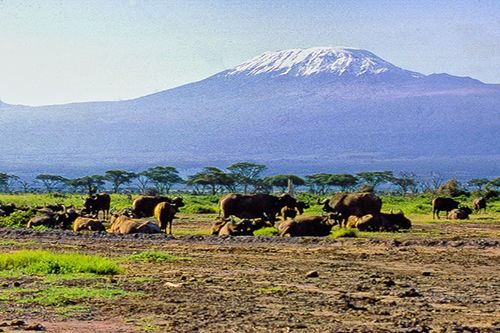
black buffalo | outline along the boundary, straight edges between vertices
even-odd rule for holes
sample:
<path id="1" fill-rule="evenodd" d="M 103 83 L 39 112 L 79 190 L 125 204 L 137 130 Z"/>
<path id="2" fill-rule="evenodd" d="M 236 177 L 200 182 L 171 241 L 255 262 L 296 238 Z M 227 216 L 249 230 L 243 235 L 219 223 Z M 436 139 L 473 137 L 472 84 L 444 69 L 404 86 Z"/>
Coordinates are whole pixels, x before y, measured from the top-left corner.
<path id="1" fill-rule="evenodd" d="M 253 219 L 257 218 L 268 219 L 272 221 L 276 219 L 276 215 L 284 206 L 295 207 L 297 200 L 287 194 L 280 196 L 279 197 L 267 194 L 261 194 L 245 195 L 230 193 L 225 196 L 220 200 L 219 205 L 220 210 L 219 215 L 224 219 L 234 216 L 243 219 Z"/>
<path id="2" fill-rule="evenodd" d="M 360 217 L 369 214 L 379 214 L 382 206 L 382 200 L 372 192 L 354 193 L 346 193 L 342 192 L 335 194 L 332 198 L 323 200 L 323 209 L 325 212 L 337 214 L 342 226 L 346 226 L 345 225 L 349 216 L 355 216 Z"/>
<path id="3" fill-rule="evenodd" d="M 482 208 L 485 213 L 486 209 L 486 198 L 482 197 L 479 197 L 473 200 L 473 206 L 476 213 L 479 213 Z"/>
<path id="4" fill-rule="evenodd" d="M 100 211 L 102 211 L 105 219 L 109 216 L 110 205 L 111 199 L 109 195 L 105 193 L 99 193 L 91 196 L 85 199 L 84 205 L 86 213 L 92 214 L 93 215 L 98 216 Z"/>
<path id="5" fill-rule="evenodd" d="M 140 196 L 134 200 L 132 204 L 132 212 L 134 217 L 139 218 L 145 217 L 149 217 L 154 215 L 154 209 L 159 203 L 166 202 L 178 208 L 183 207 L 184 205 L 183 199 L 179 197 L 172 198 L 161 196 Z"/>
<path id="6" fill-rule="evenodd" d="M 440 211 L 444 211 L 448 214 L 451 210 L 458 208 L 459 202 L 455 201 L 454 199 L 441 197 L 436 198 L 432 200 L 433 220 L 434 219 L 436 215 L 438 220 L 440 218 L 439 213 Z"/>

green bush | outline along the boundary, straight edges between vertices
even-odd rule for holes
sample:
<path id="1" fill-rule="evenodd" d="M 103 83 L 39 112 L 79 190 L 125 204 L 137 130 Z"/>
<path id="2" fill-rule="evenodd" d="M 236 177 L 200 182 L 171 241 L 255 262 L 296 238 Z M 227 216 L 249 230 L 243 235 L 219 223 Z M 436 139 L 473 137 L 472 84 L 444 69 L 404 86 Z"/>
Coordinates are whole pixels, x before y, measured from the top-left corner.
<path id="1" fill-rule="evenodd" d="M 267 228 L 262 228 L 255 231 L 254 230 L 254 235 L 257 236 L 277 236 L 278 234 L 278 232 L 276 228 L 274 227 L 265 227 Z"/>
<path id="2" fill-rule="evenodd" d="M 28 210 L 26 211 L 16 211 L 10 215 L 5 217 L 0 217 L 0 227 L 13 227 L 17 228 L 21 227 L 25 227 L 30 219 L 36 214 L 34 210 Z"/>

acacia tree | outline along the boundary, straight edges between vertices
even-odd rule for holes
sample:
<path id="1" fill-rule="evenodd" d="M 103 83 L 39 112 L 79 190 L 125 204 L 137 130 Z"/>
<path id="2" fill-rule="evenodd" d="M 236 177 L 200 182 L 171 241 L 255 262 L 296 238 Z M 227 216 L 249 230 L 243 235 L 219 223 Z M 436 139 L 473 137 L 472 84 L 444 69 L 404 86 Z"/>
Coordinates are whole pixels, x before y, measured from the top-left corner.
<path id="1" fill-rule="evenodd" d="M 225 188 L 230 191 L 235 192 L 235 178 L 234 174 L 229 174 L 215 167 L 206 167 L 201 171 L 193 175 L 189 176 L 187 184 L 195 187 L 196 192 L 200 190 L 204 191 L 206 187 L 210 188 L 211 194 L 214 195 L 221 191 Z"/>
<path id="2" fill-rule="evenodd" d="M 371 186 L 375 189 L 377 185 L 391 181 L 393 177 L 393 175 L 392 171 L 378 171 L 374 172 L 361 172 L 356 174 L 357 176 L 367 184 Z"/>
<path id="3" fill-rule="evenodd" d="M 10 174 L 4 173 L 0 173 L 0 191 L 8 193 L 11 192 L 12 189 L 15 183 L 15 182 L 19 182 L 20 178 L 18 176 Z"/>
<path id="4" fill-rule="evenodd" d="M 412 173 L 408 172 L 402 172 L 404 171 L 400 172 L 400 177 L 395 177 L 390 181 L 397 187 L 398 187 L 402 195 L 404 196 L 409 192 L 416 193 L 418 190 L 418 183 L 416 179 L 416 175 Z"/>
<path id="5" fill-rule="evenodd" d="M 86 176 L 79 178 L 65 180 L 65 184 L 71 187 L 73 192 L 85 192 L 89 195 L 93 194 L 100 190 L 105 183 L 104 180 L 104 176 L 98 175 L 94 175 L 90 176 Z"/>
<path id="6" fill-rule="evenodd" d="M 234 175 L 234 179 L 237 183 L 243 187 L 243 192 L 247 193 L 248 186 L 253 185 L 255 191 L 255 186 L 261 178 L 261 175 L 267 166 L 248 162 L 240 162 L 232 165 L 227 168 Z"/>
<path id="7" fill-rule="evenodd" d="M 148 177 L 155 187 L 160 194 L 164 193 L 168 194 L 174 184 L 178 184 L 183 183 L 183 179 L 179 176 L 178 171 L 175 167 L 167 166 L 157 166 L 148 169 L 140 174 Z"/>
<path id="8" fill-rule="evenodd" d="M 281 174 L 275 176 L 265 177 L 264 182 L 270 186 L 279 188 L 281 192 L 286 192 L 289 182 L 290 181 L 295 185 L 299 186 L 305 184 L 305 180 L 295 175 L 291 175 Z"/>
<path id="9" fill-rule="evenodd" d="M 68 180 L 64 177 L 59 175 L 45 174 L 38 174 L 35 179 L 40 182 L 41 182 L 43 186 L 44 186 L 47 193 L 52 193 L 56 189 L 65 183 Z"/>
<path id="10" fill-rule="evenodd" d="M 103 179 L 111 183 L 113 187 L 113 193 L 117 193 L 119 190 L 120 186 L 126 184 L 130 183 L 133 179 L 137 177 L 138 176 L 134 173 L 122 170 L 107 170 L 104 175 Z"/>
<path id="11" fill-rule="evenodd" d="M 473 187 L 479 191 L 482 191 L 485 186 L 490 182 L 488 179 L 484 178 L 473 178 L 468 181 L 467 184 L 469 187 Z"/>
<path id="12" fill-rule="evenodd" d="M 308 175 L 304 178 L 306 178 L 306 184 L 308 185 L 311 192 L 314 193 L 322 195 L 326 193 L 328 189 L 330 184 L 329 181 L 332 174 L 324 173 L 317 173 L 319 174 Z"/>
<path id="13" fill-rule="evenodd" d="M 345 192 L 351 190 L 356 186 L 358 182 L 358 178 L 353 175 L 349 174 L 332 174 L 328 180 L 328 184 L 332 186 L 339 187 L 342 192 Z"/>

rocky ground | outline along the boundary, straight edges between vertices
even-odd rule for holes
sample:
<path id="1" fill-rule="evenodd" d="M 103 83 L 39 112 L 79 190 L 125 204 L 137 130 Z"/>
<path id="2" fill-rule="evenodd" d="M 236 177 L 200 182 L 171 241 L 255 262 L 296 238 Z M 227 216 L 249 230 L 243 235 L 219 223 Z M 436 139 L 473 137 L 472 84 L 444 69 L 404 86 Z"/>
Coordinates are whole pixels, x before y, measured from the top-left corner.
<path id="1" fill-rule="evenodd" d="M 0 332 L 24 332 L 28 329 L 44 329 L 48 332 L 390 332 L 500 332 L 500 225 L 496 223 L 443 223 L 416 225 L 413 231 L 399 237 L 358 239 L 251 237 L 176 236 L 150 235 L 129 236 L 94 234 L 77 234 L 67 231 L 44 231 L 0 229 L 0 252 L 24 248 L 82 252 L 115 258 L 124 269 L 123 273 L 112 277 L 72 279 L 52 282 L 62 286 L 85 286 L 120 289 L 128 292 L 127 296 L 112 300 L 90 300 L 64 308 L 23 303 L 18 300 L 0 298 Z M 42 289 L 47 280 L 37 277 L 22 275 L 10 276 L 0 275 L 0 292 L 11 288 Z M 161 262 L 134 262 L 121 260 L 125 256 L 146 250 L 168 252 L 182 258 Z M 187 217 L 177 228 L 188 230 L 196 227 Z M 420 234 L 429 229 L 442 231 L 424 237 Z"/>

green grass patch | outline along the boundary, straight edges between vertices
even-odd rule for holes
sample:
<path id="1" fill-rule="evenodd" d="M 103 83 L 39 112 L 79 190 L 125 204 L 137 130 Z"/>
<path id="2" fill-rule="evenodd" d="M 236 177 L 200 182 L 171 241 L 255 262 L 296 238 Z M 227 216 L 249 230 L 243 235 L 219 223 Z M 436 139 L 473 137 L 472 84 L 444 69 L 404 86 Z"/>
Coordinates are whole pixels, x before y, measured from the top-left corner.
<path id="1" fill-rule="evenodd" d="M 358 236 L 358 231 L 354 229 L 344 228 L 343 229 L 339 229 L 332 232 L 329 237 L 336 238 L 357 238 Z"/>
<path id="2" fill-rule="evenodd" d="M 0 271 L 16 271 L 29 274 L 61 274 L 84 273 L 88 273 L 100 275 L 104 275 L 117 274 L 121 272 L 121 268 L 116 263 L 110 259 L 98 256 L 85 255 L 77 253 L 56 253 L 47 251 L 35 250 L 23 250 L 9 253 L 0 254 Z"/>
<path id="3" fill-rule="evenodd" d="M 133 254 L 127 257 L 129 260 L 136 261 L 155 262 L 172 261 L 187 260 L 191 260 L 192 258 L 187 257 L 183 257 L 177 256 L 167 252 L 157 251 L 143 251 L 145 252 L 141 252 L 134 254 Z"/>
<path id="4" fill-rule="evenodd" d="M 254 230 L 254 235 L 257 236 L 278 236 L 278 230 L 274 227 L 266 227 L 264 228 L 259 229 L 255 231 Z"/>
<path id="5" fill-rule="evenodd" d="M 132 294 L 123 290 L 114 288 L 93 288 L 87 287 L 83 288 L 77 287 L 52 286 L 46 289 L 39 290 L 23 295 L 21 299 L 17 302 L 27 304 L 35 304 L 51 306 L 61 306 L 72 305 L 89 300 L 96 300 L 109 299 L 114 300 Z"/>
<path id="6" fill-rule="evenodd" d="M 36 244 L 36 242 L 34 241 L 24 241 L 6 240 L 0 240 L 0 247 L 20 246 L 28 246 Z"/>

